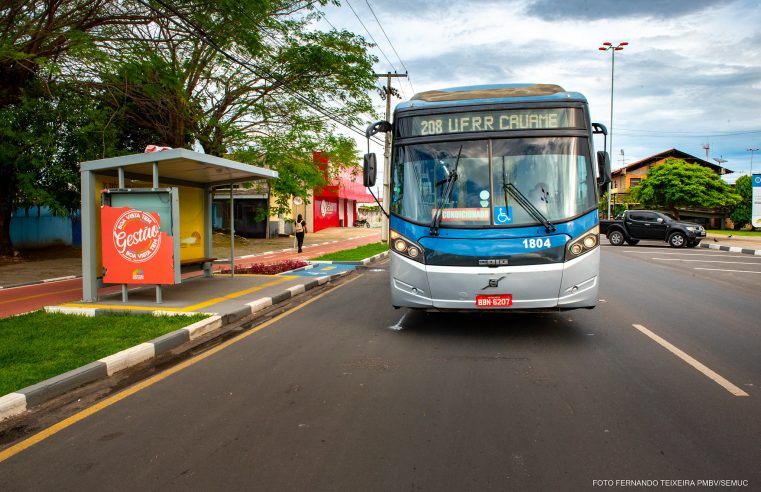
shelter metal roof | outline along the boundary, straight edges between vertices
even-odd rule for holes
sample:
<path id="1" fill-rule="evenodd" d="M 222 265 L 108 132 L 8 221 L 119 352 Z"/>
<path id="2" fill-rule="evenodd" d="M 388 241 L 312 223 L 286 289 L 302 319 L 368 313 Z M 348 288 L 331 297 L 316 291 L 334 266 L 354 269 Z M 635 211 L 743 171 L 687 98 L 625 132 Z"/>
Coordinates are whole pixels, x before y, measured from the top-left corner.
<path id="1" fill-rule="evenodd" d="M 164 151 L 129 155 L 98 160 L 82 162 L 80 166 L 80 171 L 91 171 L 96 173 L 109 175 L 117 172 L 118 168 L 123 168 L 126 176 L 136 178 L 143 178 L 150 181 L 153 173 L 153 164 L 157 162 L 160 179 L 165 182 L 171 180 L 180 184 L 185 184 L 191 186 L 211 186 L 262 179 L 276 179 L 279 174 L 275 171 L 185 149 L 173 149 Z"/>

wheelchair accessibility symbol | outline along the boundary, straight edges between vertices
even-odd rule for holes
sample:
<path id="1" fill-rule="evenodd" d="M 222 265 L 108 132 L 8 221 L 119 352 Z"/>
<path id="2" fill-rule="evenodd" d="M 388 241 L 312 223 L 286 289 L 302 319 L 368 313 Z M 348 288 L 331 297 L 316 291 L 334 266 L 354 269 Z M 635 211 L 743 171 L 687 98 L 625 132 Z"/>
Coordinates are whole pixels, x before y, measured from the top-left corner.
<path id="1" fill-rule="evenodd" d="M 494 207 L 494 216 L 495 224 L 499 225 L 510 224 L 512 221 L 512 207 Z"/>

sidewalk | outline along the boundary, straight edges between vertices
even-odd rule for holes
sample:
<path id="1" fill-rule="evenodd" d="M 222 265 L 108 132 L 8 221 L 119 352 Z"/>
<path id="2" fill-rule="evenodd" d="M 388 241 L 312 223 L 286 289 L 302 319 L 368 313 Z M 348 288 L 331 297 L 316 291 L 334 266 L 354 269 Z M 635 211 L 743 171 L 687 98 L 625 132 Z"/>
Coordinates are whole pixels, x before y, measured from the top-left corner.
<path id="1" fill-rule="evenodd" d="M 34 260 L 5 263 L 0 263 L 0 289 L 18 285 L 23 285 L 39 282 L 82 276 L 81 259 L 81 250 L 70 247 L 51 248 L 34 254 Z M 268 239 L 248 239 L 236 236 L 235 247 L 236 259 L 243 257 L 250 262 L 255 262 L 250 256 L 270 252 L 281 253 L 288 250 L 295 254 L 293 247 L 294 236 L 279 237 Z M 306 233 L 304 245 L 309 247 L 337 241 L 342 241 L 357 237 L 378 237 L 374 242 L 380 241 L 380 229 L 358 228 L 329 228 L 313 233 Z M 213 238 L 213 256 L 222 259 L 229 258 L 229 234 L 214 233 Z M 258 262 L 268 262 L 278 260 L 263 258 L 255 261 Z M 305 249 L 303 256 L 309 257 L 309 251 Z"/>
<path id="2" fill-rule="evenodd" d="M 47 306 L 70 302 L 77 302 L 82 299 L 81 258 L 60 258 L 9 264 L 0 267 L 0 282 L 11 278 L 14 285 L 26 281 L 26 286 L 5 286 L 0 289 L 0 318 L 35 310 Z M 328 253 L 352 248 L 380 241 L 380 229 L 356 228 L 332 228 L 314 233 L 307 233 L 303 253 L 297 253 L 293 246 L 293 237 L 276 238 L 269 240 L 246 240 L 235 239 L 242 244 L 236 251 L 236 264 L 245 266 L 255 263 L 269 263 L 289 259 L 308 260 Z M 215 246 L 215 253 L 224 258 L 229 255 L 229 241 L 227 246 Z M 98 290 L 101 298 L 119 290 L 118 286 Z M 215 270 L 221 270 L 230 264 L 215 264 Z M 65 277 L 51 282 L 49 276 Z"/>

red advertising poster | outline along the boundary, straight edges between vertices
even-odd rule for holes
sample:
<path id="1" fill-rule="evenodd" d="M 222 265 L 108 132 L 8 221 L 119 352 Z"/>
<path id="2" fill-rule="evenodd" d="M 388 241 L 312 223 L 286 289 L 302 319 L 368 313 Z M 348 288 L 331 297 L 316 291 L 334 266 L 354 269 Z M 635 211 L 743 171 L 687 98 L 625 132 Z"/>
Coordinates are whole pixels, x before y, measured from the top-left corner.
<path id="1" fill-rule="evenodd" d="M 338 198 L 322 198 L 315 198 L 314 203 L 314 232 L 330 227 L 338 227 L 339 223 Z"/>
<path id="2" fill-rule="evenodd" d="M 173 241 L 172 236 L 160 231 L 160 218 L 158 213 L 142 211 L 128 207 L 117 208 L 101 206 L 101 233 L 103 266 L 105 270 L 103 283 L 124 284 L 174 284 Z"/>

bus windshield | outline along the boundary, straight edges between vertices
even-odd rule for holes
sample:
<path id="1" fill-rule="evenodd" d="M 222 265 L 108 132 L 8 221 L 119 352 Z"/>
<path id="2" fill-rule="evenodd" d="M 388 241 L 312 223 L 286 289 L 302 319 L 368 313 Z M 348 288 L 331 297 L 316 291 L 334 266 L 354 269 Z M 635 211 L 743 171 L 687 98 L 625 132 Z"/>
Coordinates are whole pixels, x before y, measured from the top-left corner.
<path id="1" fill-rule="evenodd" d="M 588 155 L 588 141 L 580 137 L 535 137 L 412 144 L 396 147 L 392 167 L 392 212 L 419 224 L 430 224 L 437 207 L 442 207 L 441 226 L 523 226 L 541 223 L 541 219 L 556 222 L 572 218 L 595 208 L 595 183 Z M 448 200 L 443 196 L 449 174 L 453 171 L 459 153 L 460 158 L 456 171 L 457 176 Z M 530 210 L 525 201 L 530 202 L 536 210 Z"/>

